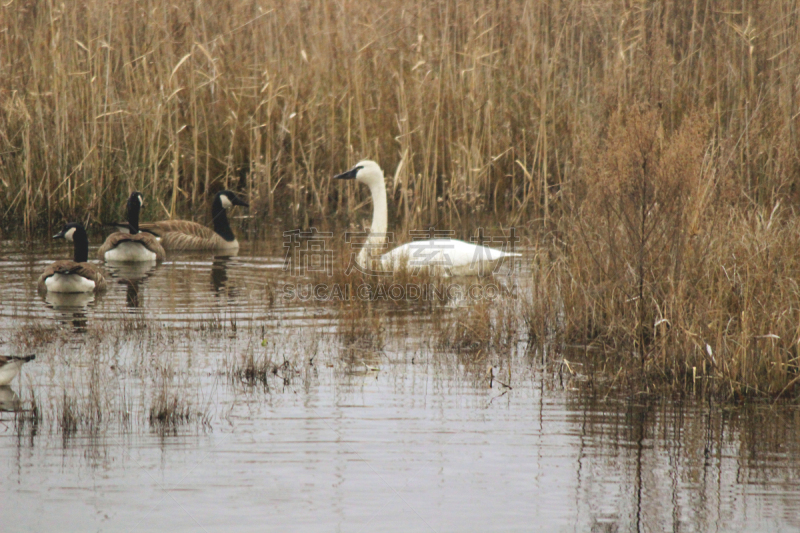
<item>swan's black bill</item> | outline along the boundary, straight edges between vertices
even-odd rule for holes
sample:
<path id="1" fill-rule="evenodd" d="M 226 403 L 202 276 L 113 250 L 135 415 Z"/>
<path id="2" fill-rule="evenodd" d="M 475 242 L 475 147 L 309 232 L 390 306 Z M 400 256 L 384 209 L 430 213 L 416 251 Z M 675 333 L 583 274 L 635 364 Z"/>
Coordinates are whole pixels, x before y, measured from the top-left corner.
<path id="1" fill-rule="evenodd" d="M 360 170 L 364 167 L 358 166 L 344 173 L 338 175 L 334 177 L 335 180 L 350 179 L 355 179 L 358 172 Z"/>

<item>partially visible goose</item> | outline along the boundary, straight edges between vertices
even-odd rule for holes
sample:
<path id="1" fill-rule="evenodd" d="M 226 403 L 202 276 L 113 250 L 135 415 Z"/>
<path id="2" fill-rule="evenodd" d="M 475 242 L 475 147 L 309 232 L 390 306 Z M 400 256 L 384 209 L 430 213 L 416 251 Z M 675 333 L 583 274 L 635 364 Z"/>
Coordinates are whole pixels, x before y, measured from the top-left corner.
<path id="1" fill-rule="evenodd" d="M 213 230 L 195 222 L 183 220 L 168 220 L 141 224 L 140 229 L 144 231 L 150 231 L 161 238 L 161 243 L 164 249 L 178 251 L 203 250 L 229 250 L 238 249 L 239 244 L 230 226 L 226 211 L 236 205 L 240 206 L 249 207 L 248 203 L 242 200 L 232 191 L 225 190 L 220 192 L 215 196 L 212 207 Z"/>
<path id="2" fill-rule="evenodd" d="M 13 412 L 19 411 L 22 408 L 21 403 L 17 394 L 8 384 L 4 386 L 0 386 L 0 411 Z"/>
<path id="3" fill-rule="evenodd" d="M 35 353 L 34 355 L 24 356 L 0 356 L 0 386 L 8 385 L 18 374 L 23 364 L 36 358 Z"/>
<path id="4" fill-rule="evenodd" d="M 102 259 L 119 262 L 146 262 L 163 261 L 165 257 L 165 251 L 155 235 L 150 232 L 139 232 L 139 214 L 144 203 L 141 193 L 134 191 L 130 196 L 127 202 L 127 212 L 128 220 L 126 224 L 113 224 L 119 229 L 123 229 L 110 235 L 98 251 L 98 256 Z"/>
<path id="5" fill-rule="evenodd" d="M 112 223 L 104 223 L 103 226 L 113 228 L 115 232 L 124 233 L 128 234 L 132 233 L 132 225 L 128 222 L 116 222 Z M 138 232 L 150 234 L 155 236 L 154 232 L 147 230 L 142 230 L 140 227 Z"/>
<path id="6" fill-rule="evenodd" d="M 57 261 L 48 266 L 39 278 L 38 283 L 38 289 L 40 293 L 51 292 L 72 293 L 93 292 L 105 289 L 106 283 L 102 272 L 93 265 L 88 263 L 88 238 L 84 227 L 79 223 L 69 223 L 62 228 L 61 232 L 53 236 L 54 240 L 62 238 L 73 242 L 74 248 L 74 261 L 65 260 Z"/>
<path id="7" fill-rule="evenodd" d="M 333 179 L 354 179 L 369 186 L 373 202 L 373 217 L 369 237 L 357 257 L 356 262 L 361 268 L 388 271 L 396 271 L 403 268 L 415 269 L 424 267 L 430 274 L 445 276 L 480 275 L 491 273 L 494 267 L 506 257 L 518 257 L 522 254 L 506 252 L 449 238 L 415 241 L 404 244 L 382 255 L 375 252 L 386 243 L 388 218 L 386 192 L 383 171 L 375 161 L 365 160 L 356 164 L 351 170 L 337 176 Z"/>

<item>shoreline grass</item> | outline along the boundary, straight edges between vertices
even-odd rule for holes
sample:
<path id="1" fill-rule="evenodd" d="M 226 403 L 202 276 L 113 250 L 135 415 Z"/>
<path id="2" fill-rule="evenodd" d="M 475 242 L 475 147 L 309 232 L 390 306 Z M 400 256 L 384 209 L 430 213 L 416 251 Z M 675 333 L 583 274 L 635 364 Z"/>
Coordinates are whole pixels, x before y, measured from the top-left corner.
<path id="1" fill-rule="evenodd" d="M 564 193 L 565 210 L 547 250 L 552 261 L 534 270 L 534 289 L 524 309 L 531 337 L 599 348 L 587 363 L 618 375 L 640 391 L 664 386 L 687 390 L 701 377 L 710 391 L 725 398 L 798 396 L 800 380 L 800 285 L 800 263 L 796 258 L 800 233 L 794 210 L 777 197 L 772 206 L 758 206 L 741 191 L 737 195 L 733 167 L 718 162 L 732 159 L 735 147 L 705 144 L 709 116 L 697 114 L 672 133 L 665 131 L 662 111 L 638 107 L 612 116 L 608 135 L 585 152 L 596 161 L 591 171 Z"/>

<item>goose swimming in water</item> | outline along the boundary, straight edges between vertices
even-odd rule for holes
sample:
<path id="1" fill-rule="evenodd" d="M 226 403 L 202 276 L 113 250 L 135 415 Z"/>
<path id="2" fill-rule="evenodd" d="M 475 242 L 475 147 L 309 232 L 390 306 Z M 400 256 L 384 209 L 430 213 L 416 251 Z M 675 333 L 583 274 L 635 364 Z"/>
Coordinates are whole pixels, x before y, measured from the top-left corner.
<path id="1" fill-rule="evenodd" d="M 127 202 L 127 220 L 123 222 L 119 222 L 105 223 L 104 226 L 114 228 L 114 232 L 122 233 L 135 234 L 141 232 L 155 235 L 151 231 L 142 230 L 139 226 L 139 217 L 141 209 L 144 207 L 144 200 L 142 194 L 134 190 L 131 194 Z M 135 208 L 138 203 L 138 209 Z M 132 218 L 136 221 L 131 220 Z"/>
<path id="2" fill-rule="evenodd" d="M 214 226 L 213 230 L 195 222 L 183 220 L 169 220 L 150 223 L 144 223 L 139 226 L 142 231 L 149 231 L 160 237 L 162 246 L 167 250 L 181 251 L 202 250 L 222 250 L 229 251 L 238 249 L 239 244 L 231 228 L 225 210 L 238 206 L 250 207 L 248 203 L 242 200 L 234 193 L 226 190 L 218 193 L 212 203 L 212 217 Z"/>
<path id="3" fill-rule="evenodd" d="M 57 261 L 48 266 L 38 279 L 38 289 L 40 293 L 52 292 L 69 293 L 94 292 L 102 290 L 107 286 L 102 272 L 93 265 L 88 263 L 88 238 L 84 227 L 79 223 L 69 223 L 62 228 L 61 232 L 53 236 L 54 240 L 62 238 L 73 242 L 74 250 L 74 261 L 67 260 Z"/>
<path id="4" fill-rule="evenodd" d="M 114 224 L 118 231 L 110 235 L 98 251 L 98 256 L 102 259 L 119 262 L 145 262 L 164 261 L 166 252 L 153 233 L 139 231 L 139 217 L 140 211 L 144 204 L 141 193 L 134 191 L 130 196 L 127 202 L 127 210 L 128 222 L 123 224 Z"/>
<path id="5" fill-rule="evenodd" d="M 35 354 L 28 356 L 0 356 L 0 386 L 8 385 L 18 374 L 23 364 L 36 358 Z"/>
<path id="6" fill-rule="evenodd" d="M 386 190 L 383 171 L 375 161 L 365 160 L 358 163 L 350 170 L 333 178 L 344 180 L 353 179 L 367 185 L 370 189 L 373 202 L 373 216 L 369 236 L 365 245 L 358 254 L 356 261 L 361 268 L 370 269 L 377 262 L 378 270 L 395 271 L 401 268 L 427 268 L 432 274 L 446 276 L 459 276 L 482 275 L 492 272 L 495 266 L 506 257 L 518 257 L 522 254 L 507 252 L 448 238 L 414 241 L 402 245 L 381 255 L 374 253 L 386 243 L 388 214 L 387 207 Z"/>

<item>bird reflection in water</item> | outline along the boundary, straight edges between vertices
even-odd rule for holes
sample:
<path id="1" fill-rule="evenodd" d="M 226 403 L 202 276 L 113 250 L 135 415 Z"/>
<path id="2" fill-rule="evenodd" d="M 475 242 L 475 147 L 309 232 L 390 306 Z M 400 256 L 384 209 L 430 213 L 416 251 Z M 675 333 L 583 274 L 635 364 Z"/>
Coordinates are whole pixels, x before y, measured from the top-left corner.
<path id="1" fill-rule="evenodd" d="M 126 288 L 126 307 L 130 310 L 139 310 L 143 301 L 143 281 L 155 271 L 156 266 L 156 262 L 107 262 L 107 266 L 113 277 L 118 283 Z"/>
<path id="2" fill-rule="evenodd" d="M 211 273 L 211 281 L 214 294 L 218 296 L 224 292 L 230 297 L 234 297 L 236 294 L 236 287 L 229 286 L 229 282 L 227 270 L 229 264 L 233 261 L 235 256 L 229 255 L 224 256 L 215 256 L 212 264 Z"/>
<path id="3" fill-rule="evenodd" d="M 95 299 L 95 293 L 61 293 L 47 292 L 44 296 L 45 303 L 56 312 L 56 319 L 60 322 L 66 324 L 71 323 L 74 333 L 85 333 L 87 328 L 87 308 Z"/>
<path id="4" fill-rule="evenodd" d="M 140 292 L 140 287 L 141 281 L 139 280 L 120 279 L 118 282 L 126 287 L 126 306 L 130 309 L 138 309 L 141 307 Z"/>

